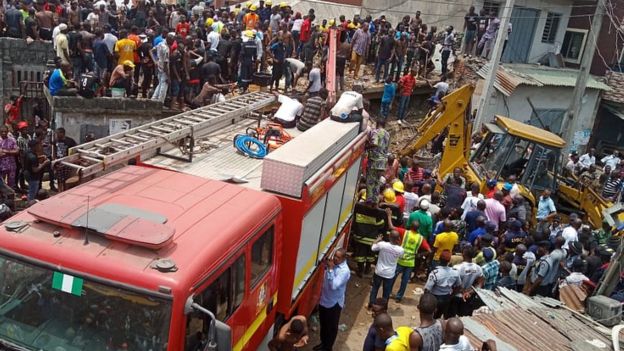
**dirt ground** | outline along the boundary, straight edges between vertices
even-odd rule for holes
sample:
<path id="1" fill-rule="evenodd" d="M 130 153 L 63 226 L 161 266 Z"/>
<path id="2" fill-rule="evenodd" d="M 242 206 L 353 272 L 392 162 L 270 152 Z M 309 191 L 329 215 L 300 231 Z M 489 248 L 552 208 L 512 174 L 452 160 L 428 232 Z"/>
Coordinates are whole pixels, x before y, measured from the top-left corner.
<path id="1" fill-rule="evenodd" d="M 372 318 L 370 313 L 366 308 L 370 292 L 370 288 L 371 274 L 360 279 L 352 269 L 350 279 L 347 290 L 346 303 L 345 307 L 342 312 L 338 336 L 333 350 L 346 351 L 362 350 L 363 342 L 370 326 L 372 322 Z M 401 303 L 396 303 L 392 298 L 389 303 L 389 313 L 393 318 L 394 326 L 407 326 L 414 327 L 419 324 L 419 314 L 416 306 L 420 295 L 422 292 L 423 283 L 410 283 L 407 289 L 404 297 Z M 319 331 L 318 316 L 312 315 L 310 322 L 310 339 L 308 345 L 301 349 L 305 351 L 311 351 L 313 347 L 320 343 L 319 338 Z M 398 290 L 400 280 L 395 283 L 394 291 Z M 381 296 L 381 288 L 378 295 Z"/>

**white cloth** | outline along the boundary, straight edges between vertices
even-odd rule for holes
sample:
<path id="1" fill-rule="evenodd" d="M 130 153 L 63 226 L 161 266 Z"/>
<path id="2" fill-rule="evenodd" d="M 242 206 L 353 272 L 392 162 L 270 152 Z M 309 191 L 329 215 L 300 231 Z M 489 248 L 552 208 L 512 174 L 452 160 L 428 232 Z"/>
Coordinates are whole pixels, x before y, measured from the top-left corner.
<path id="1" fill-rule="evenodd" d="M 453 345 L 442 344 L 439 349 L 441 351 L 472 351 L 476 350 L 471 346 L 469 339 L 464 335 L 461 335 L 457 344 Z"/>
<path id="2" fill-rule="evenodd" d="M 441 98 L 446 95 L 449 89 L 449 84 L 445 82 L 440 81 L 433 86 L 436 90 L 435 95 L 440 98 Z"/>
<path id="3" fill-rule="evenodd" d="M 570 275 L 565 278 L 565 283 L 568 285 L 582 285 L 583 282 L 589 280 L 589 278 L 582 273 L 580 272 L 572 272 Z"/>
<path id="4" fill-rule="evenodd" d="M 470 262 L 463 262 L 459 264 L 452 267 L 455 270 L 459 272 L 460 278 L 462 283 L 462 287 L 464 290 L 469 288 L 474 285 L 475 282 L 478 278 L 483 276 L 482 268 L 478 264 Z M 455 295 L 461 298 L 462 294 L 461 292 Z"/>
<path id="5" fill-rule="evenodd" d="M 587 153 L 588 154 L 583 154 L 579 159 L 579 163 L 582 169 L 583 168 L 588 168 L 592 165 L 594 165 L 596 161 L 595 156 L 591 156 Z"/>
<path id="6" fill-rule="evenodd" d="M 512 198 L 518 195 L 519 195 L 520 191 L 518 184 L 514 183 L 512 186 L 512 189 L 510 191 L 510 195 Z"/>
<path id="7" fill-rule="evenodd" d="M 570 226 L 565 227 L 562 232 L 562 236 L 565 240 L 565 242 L 562 247 L 563 249 L 568 250 L 569 244 L 571 242 L 578 241 L 578 233 L 577 231 L 574 227 Z"/>
<path id="8" fill-rule="evenodd" d="M 364 107 L 363 103 L 363 99 L 362 95 L 356 92 L 352 91 L 344 91 L 341 96 L 339 100 L 331 110 L 331 115 L 337 117 L 346 119 L 350 115 L 351 111 L 361 109 Z"/>
<path id="9" fill-rule="evenodd" d="M 207 40 L 210 44 L 210 50 L 216 52 L 220 39 L 220 34 L 214 31 L 211 31 L 207 36 Z"/>
<path id="10" fill-rule="evenodd" d="M 291 71 L 294 75 L 300 75 L 303 71 L 305 68 L 305 64 L 301 61 L 297 59 L 293 58 L 287 58 L 285 61 L 290 65 Z"/>
<path id="11" fill-rule="evenodd" d="M 114 51 L 115 44 L 117 43 L 118 39 L 116 36 L 110 33 L 105 33 L 104 36 L 103 40 L 105 44 L 106 44 L 108 48 L 110 53 L 113 53 Z"/>
<path id="12" fill-rule="evenodd" d="M 301 28 L 304 21 L 303 19 L 298 19 L 294 21 L 293 24 L 291 31 L 301 31 Z"/>
<path id="13" fill-rule="evenodd" d="M 404 194 L 405 205 L 404 212 L 404 218 L 408 218 L 410 214 L 414 211 L 418 204 L 419 198 L 417 194 L 415 193 L 406 191 Z"/>
<path id="14" fill-rule="evenodd" d="M 281 104 L 281 105 L 275 114 L 274 117 L 286 122 L 290 122 L 295 120 L 296 116 L 300 115 L 303 111 L 304 107 L 300 102 L 296 100 L 283 95 L 279 95 L 278 100 Z"/>
<path id="15" fill-rule="evenodd" d="M 483 194 L 479 193 L 477 196 L 473 196 L 472 192 L 468 192 L 467 196 L 461 206 L 462 211 L 463 209 L 463 213 L 460 219 L 464 220 L 466 215 L 469 211 L 476 210 L 477 208 L 477 204 L 479 200 L 483 200 L 484 198 Z"/>
<path id="16" fill-rule="evenodd" d="M 321 73 L 320 68 L 314 68 L 310 71 L 309 76 L 309 82 L 312 83 L 309 90 L 310 93 L 315 93 L 320 91 L 322 87 L 321 77 Z"/>
<path id="17" fill-rule="evenodd" d="M 383 278 L 389 279 L 394 278 L 396 270 L 397 263 L 399 258 L 404 254 L 404 250 L 401 246 L 392 244 L 388 242 L 381 241 L 372 245 L 371 249 L 375 252 L 379 252 L 377 263 L 375 267 L 375 274 Z"/>
<path id="18" fill-rule="evenodd" d="M 601 159 L 601 161 L 604 165 L 606 168 L 606 166 L 610 166 L 611 170 L 615 170 L 617 166 L 618 166 L 620 162 L 620 158 L 617 157 L 613 155 L 609 155 Z"/>

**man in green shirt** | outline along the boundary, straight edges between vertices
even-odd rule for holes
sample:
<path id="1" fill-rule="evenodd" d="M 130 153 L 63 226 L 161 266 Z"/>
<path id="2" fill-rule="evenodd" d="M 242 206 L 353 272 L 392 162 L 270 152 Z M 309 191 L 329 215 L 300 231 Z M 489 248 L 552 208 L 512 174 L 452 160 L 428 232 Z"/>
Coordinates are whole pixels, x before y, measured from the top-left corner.
<path id="1" fill-rule="evenodd" d="M 406 227 L 411 228 L 413 221 L 418 221 L 419 225 L 419 232 L 427 241 L 432 233 L 433 227 L 433 222 L 430 214 L 427 212 L 429 208 L 429 201 L 425 199 L 420 201 L 419 207 L 420 209 L 411 213 L 408 219 Z"/>

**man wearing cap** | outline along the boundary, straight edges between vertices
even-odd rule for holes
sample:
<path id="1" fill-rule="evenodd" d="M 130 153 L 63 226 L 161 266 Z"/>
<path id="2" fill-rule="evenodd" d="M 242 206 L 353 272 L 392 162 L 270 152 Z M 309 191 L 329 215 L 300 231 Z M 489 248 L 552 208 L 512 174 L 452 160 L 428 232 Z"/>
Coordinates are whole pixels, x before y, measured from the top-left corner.
<path id="1" fill-rule="evenodd" d="M 421 199 L 417 210 L 411 213 L 408 219 L 406 226 L 408 228 L 412 228 L 412 222 L 417 221 L 419 224 L 419 232 L 427 241 L 429 238 L 433 230 L 433 221 L 431 215 L 428 211 L 430 206 L 430 202 L 425 199 Z"/>
<path id="2" fill-rule="evenodd" d="M 59 25 L 60 33 L 56 37 L 54 42 L 56 49 L 56 55 L 61 58 L 61 62 L 64 63 L 70 64 L 70 57 L 68 39 L 67 37 L 68 27 L 64 22 Z"/>
<path id="3" fill-rule="evenodd" d="M 484 289 L 491 290 L 495 288 L 499 270 L 500 265 L 499 261 L 495 259 L 495 250 L 490 247 L 484 247 L 482 250 L 483 258 L 486 263 L 482 265 L 482 269 L 484 280 Z"/>
<path id="4" fill-rule="evenodd" d="M 246 92 L 248 87 L 252 80 L 252 76 L 257 60 L 258 45 L 255 42 L 255 34 L 251 30 L 247 30 L 243 33 L 244 37 L 241 49 L 240 61 L 240 87 L 242 92 Z"/>
<path id="5" fill-rule="evenodd" d="M 257 13 L 256 14 L 257 9 L 257 5 L 252 5 L 248 8 L 250 12 L 246 14 L 243 18 L 243 22 L 245 30 L 252 30 L 256 29 L 257 24 L 259 23 L 260 19 Z"/>
<path id="6" fill-rule="evenodd" d="M 155 89 L 151 100 L 159 101 L 164 103 L 168 90 L 170 82 L 169 72 L 170 54 L 169 46 L 174 43 L 174 35 L 168 34 L 165 41 L 163 41 L 150 51 L 151 58 L 155 63 L 157 68 L 158 84 Z"/>
<path id="7" fill-rule="evenodd" d="M 119 65 L 112 71 L 109 83 L 110 88 L 121 88 L 125 89 L 127 98 L 132 95 L 132 72 L 135 66 L 131 60 L 126 60 Z"/>
<path id="8" fill-rule="evenodd" d="M 522 230 L 522 223 L 516 219 L 510 223 L 509 228 L 503 235 L 501 245 L 505 251 L 510 252 L 514 252 L 518 244 L 525 244 L 528 235 Z"/>
<path id="9" fill-rule="evenodd" d="M 550 296 L 552 288 L 547 279 L 548 276 L 554 268 L 552 260 L 549 254 L 550 241 L 542 241 L 538 243 L 538 248 L 536 254 L 536 259 L 529 269 L 523 291 L 524 294 L 531 296 L 537 295 L 546 296 Z"/>
<path id="10" fill-rule="evenodd" d="M 442 317 L 448 318 L 448 311 L 450 304 L 452 294 L 461 288 L 461 280 L 458 272 L 448 266 L 452 256 L 451 251 L 445 250 L 440 253 L 439 260 L 440 264 L 429 273 L 427 281 L 424 288 L 425 292 L 431 293 L 436 297 L 437 303 L 437 308 L 434 317 L 435 319 Z"/>

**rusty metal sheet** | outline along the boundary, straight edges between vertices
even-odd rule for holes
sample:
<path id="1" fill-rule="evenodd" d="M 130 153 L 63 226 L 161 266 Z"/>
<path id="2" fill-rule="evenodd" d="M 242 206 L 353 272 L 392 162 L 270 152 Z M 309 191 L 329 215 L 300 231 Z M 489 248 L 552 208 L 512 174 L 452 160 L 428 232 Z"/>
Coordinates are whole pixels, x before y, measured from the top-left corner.
<path id="1" fill-rule="evenodd" d="M 584 308 L 585 300 L 587 296 L 586 292 L 578 286 L 574 285 L 568 285 L 560 287 L 559 292 L 559 297 L 560 301 L 564 303 L 567 307 L 575 311 L 582 313 L 584 312 Z"/>

